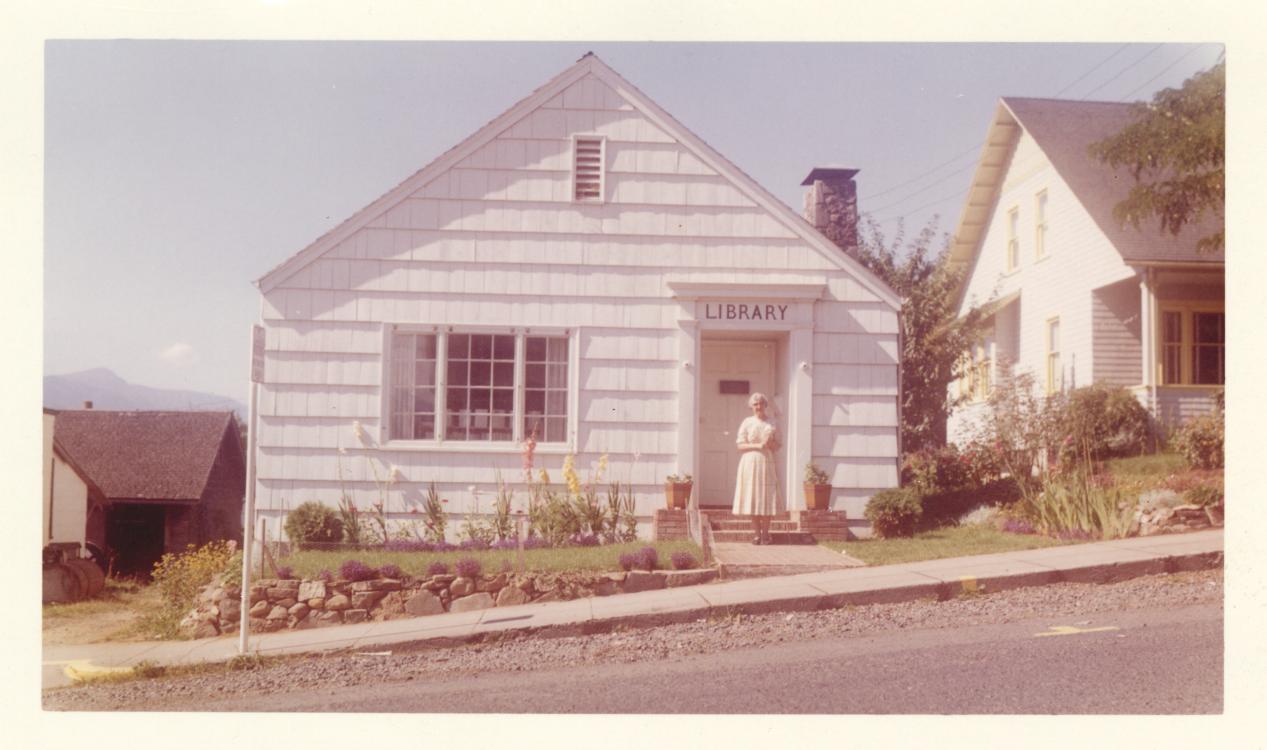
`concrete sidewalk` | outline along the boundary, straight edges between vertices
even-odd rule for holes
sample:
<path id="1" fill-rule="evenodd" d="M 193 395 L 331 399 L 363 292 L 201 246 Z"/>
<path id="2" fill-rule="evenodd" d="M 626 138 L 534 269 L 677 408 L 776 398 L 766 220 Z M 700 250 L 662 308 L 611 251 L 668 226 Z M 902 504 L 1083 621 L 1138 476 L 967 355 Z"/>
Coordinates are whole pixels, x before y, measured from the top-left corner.
<path id="1" fill-rule="evenodd" d="M 1223 531 L 1214 530 L 875 567 L 853 567 L 792 575 L 741 580 L 561 602 L 531 604 L 433 616 L 256 635 L 250 638 L 251 653 L 274 655 L 353 649 L 381 649 L 454 644 L 509 630 L 541 632 L 546 635 L 573 635 L 607 631 L 617 627 L 642 627 L 695 620 L 719 613 L 801 611 L 926 598 L 947 599 L 965 591 L 994 591 L 1060 582 L 1110 582 L 1151 574 L 1219 567 L 1223 561 Z M 47 647 L 43 650 L 44 688 L 68 684 L 75 678 L 128 668 L 141 662 L 168 665 L 223 661 L 238 655 L 236 635 L 193 641 L 113 643 Z"/>

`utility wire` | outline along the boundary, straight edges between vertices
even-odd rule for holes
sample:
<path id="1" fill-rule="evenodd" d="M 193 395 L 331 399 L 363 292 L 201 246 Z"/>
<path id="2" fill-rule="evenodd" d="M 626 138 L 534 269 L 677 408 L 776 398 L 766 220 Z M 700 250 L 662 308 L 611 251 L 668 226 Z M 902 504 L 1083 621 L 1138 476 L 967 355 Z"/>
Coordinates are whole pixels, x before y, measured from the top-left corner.
<path id="1" fill-rule="evenodd" d="M 975 153 L 979 151 L 981 144 L 977 144 L 972 147 L 967 149 L 948 160 L 931 168 L 927 171 L 916 176 L 908 180 L 876 193 L 861 197 L 860 200 L 870 200 L 892 192 L 907 185 L 914 183 L 944 167 L 957 161 L 967 155 Z"/>
<path id="2" fill-rule="evenodd" d="M 1138 87 L 1125 95 L 1120 99 L 1127 101 L 1138 92 L 1146 87 L 1162 75 L 1190 56 L 1204 45 L 1196 45 L 1183 55 L 1161 70 Z"/>
<path id="3" fill-rule="evenodd" d="M 974 161 L 961 168 L 954 171 L 918 190 L 896 201 L 892 202 L 872 210 L 876 212 L 882 212 L 899 205 L 914 197 L 923 193 L 970 169 L 976 167 L 976 162 Z"/>
<path id="4" fill-rule="evenodd" d="M 1088 97 L 1100 90 L 1117 79 L 1126 72 L 1137 66 L 1163 46 L 1160 42 L 1141 57 L 1095 88 L 1085 94 L 1080 100 L 1085 101 Z"/>
<path id="5" fill-rule="evenodd" d="M 1052 98 L 1057 98 L 1064 93 L 1091 74 L 1102 67 L 1119 54 L 1128 48 L 1130 44 L 1124 43 L 1102 61 L 1085 72 L 1076 79 L 1054 94 Z"/>

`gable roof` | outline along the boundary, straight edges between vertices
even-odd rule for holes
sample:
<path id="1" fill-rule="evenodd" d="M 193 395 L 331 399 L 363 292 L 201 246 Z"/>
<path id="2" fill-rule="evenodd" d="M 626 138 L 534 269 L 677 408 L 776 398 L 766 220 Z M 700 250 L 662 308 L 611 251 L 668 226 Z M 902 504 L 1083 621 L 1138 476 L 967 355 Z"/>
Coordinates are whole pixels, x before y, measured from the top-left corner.
<path id="1" fill-rule="evenodd" d="M 114 500 L 136 499 L 196 501 L 202 497 L 227 429 L 238 435 L 231 412 L 192 412 L 67 410 L 57 413 L 54 431 L 55 443 L 80 471 L 106 498 Z"/>
<path id="2" fill-rule="evenodd" d="M 1088 154 L 1089 145 L 1118 133 L 1135 119 L 1135 108 L 1129 103 L 1076 101 L 1052 99 L 1005 97 L 999 101 L 955 234 L 950 260 L 956 263 L 970 263 L 978 251 L 1004 179 L 1011 156 L 1022 130 L 1028 133 L 1126 263 L 1174 262 L 1217 265 L 1224 263 L 1224 253 L 1197 253 L 1196 240 L 1219 230 L 1223 224 L 1222 216 L 1207 216 L 1201 221 L 1186 226 L 1176 236 L 1160 230 L 1154 218 L 1142 221 L 1139 228 L 1119 222 L 1113 215 L 1113 207 L 1125 198 L 1136 181 L 1126 169 L 1113 170 Z"/>
<path id="3" fill-rule="evenodd" d="M 590 74 L 610 87 L 637 110 L 718 174 L 728 179 L 738 190 L 839 267 L 852 273 L 863 286 L 894 308 L 901 308 L 901 298 L 881 279 L 835 244 L 736 166 L 653 102 L 591 52 L 586 54 L 574 64 L 398 185 L 256 281 L 257 287 L 266 292 L 450 168 L 577 81 Z"/>

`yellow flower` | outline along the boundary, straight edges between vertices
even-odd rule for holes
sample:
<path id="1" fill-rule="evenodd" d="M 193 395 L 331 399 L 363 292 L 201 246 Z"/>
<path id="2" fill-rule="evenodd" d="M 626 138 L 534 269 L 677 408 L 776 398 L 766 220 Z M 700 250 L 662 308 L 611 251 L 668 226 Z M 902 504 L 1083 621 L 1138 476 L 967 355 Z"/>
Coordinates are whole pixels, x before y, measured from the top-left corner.
<path id="1" fill-rule="evenodd" d="M 573 495 L 579 495 L 581 491 L 581 486 L 579 477 L 575 469 L 573 454 L 569 454 L 565 457 L 562 471 L 569 490 Z"/>
<path id="2" fill-rule="evenodd" d="M 550 484 L 550 478 L 548 473 L 546 469 L 542 468 L 539 472 L 539 477 L 541 484 L 546 485 Z"/>
<path id="3" fill-rule="evenodd" d="M 608 465 L 608 455 L 605 453 L 600 456 L 594 480 L 596 484 L 601 482 Z"/>

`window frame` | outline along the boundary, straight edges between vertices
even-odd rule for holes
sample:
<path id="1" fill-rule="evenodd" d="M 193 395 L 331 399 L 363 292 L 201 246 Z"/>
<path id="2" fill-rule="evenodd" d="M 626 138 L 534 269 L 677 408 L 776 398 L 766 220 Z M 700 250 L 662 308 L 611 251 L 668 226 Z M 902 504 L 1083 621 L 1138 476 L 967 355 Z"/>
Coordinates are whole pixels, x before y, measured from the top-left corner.
<path id="1" fill-rule="evenodd" d="M 1005 252 L 1005 267 L 1007 273 L 1012 273 L 1019 269 L 1020 263 L 1020 256 L 1019 235 L 1020 221 L 1019 206 L 1013 206 L 1007 213 L 1007 240 Z"/>
<path id="2" fill-rule="evenodd" d="M 1161 387 L 1222 389 L 1226 384 L 1226 354 L 1227 350 L 1226 333 L 1226 313 L 1224 304 L 1215 301 L 1159 300 L 1158 305 L 1155 346 L 1155 383 Z M 1202 384 L 1194 382 L 1195 378 L 1194 356 L 1196 351 L 1195 330 L 1195 316 L 1199 313 L 1217 313 L 1224 316 L 1224 368 L 1224 384 Z M 1178 314 L 1180 322 L 1179 361 L 1180 376 L 1178 382 L 1166 382 L 1165 362 L 1167 342 L 1165 336 L 1164 318 L 1169 313 Z"/>
<path id="3" fill-rule="evenodd" d="M 1045 187 L 1036 193 L 1034 206 L 1035 212 L 1035 261 L 1042 260 L 1050 257 L 1047 247 L 1047 237 L 1049 230 L 1046 207 L 1050 199 L 1048 191 Z"/>
<path id="4" fill-rule="evenodd" d="M 481 325 L 445 326 L 406 324 L 385 324 L 383 332 L 380 402 L 380 446 L 397 450 L 512 453 L 520 451 L 526 436 L 523 429 L 525 418 L 525 368 L 526 340 L 530 337 L 565 338 L 567 342 L 566 406 L 565 435 L 563 441 L 545 442 L 538 437 L 538 452 L 564 454 L 575 451 L 579 404 L 579 328 L 537 327 L 527 328 Z M 514 335 L 515 351 L 512 424 L 512 437 L 508 440 L 485 440 L 451 439 L 447 437 L 449 340 L 450 334 Z M 434 437 L 425 439 L 394 438 L 391 431 L 393 410 L 392 347 L 393 336 L 427 334 L 436 336 L 436 365 L 437 369 Z"/>
<path id="5" fill-rule="evenodd" d="M 1063 390 L 1063 371 L 1061 366 L 1060 321 L 1060 316 L 1054 316 L 1046 319 L 1044 327 L 1045 347 L 1045 382 L 1047 395 L 1053 395 Z M 1052 332 L 1054 323 L 1057 333 L 1054 349 Z"/>
<path id="6" fill-rule="evenodd" d="M 606 145 L 607 139 L 605 135 L 585 133 L 571 135 L 571 162 L 570 197 L 572 203 L 581 204 L 602 204 L 606 202 L 607 184 L 607 150 Z M 579 146 L 582 141 L 597 141 L 599 146 L 598 193 L 597 198 L 581 198 L 577 196 L 578 178 L 578 164 Z"/>

